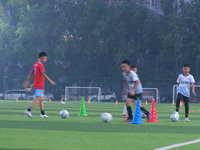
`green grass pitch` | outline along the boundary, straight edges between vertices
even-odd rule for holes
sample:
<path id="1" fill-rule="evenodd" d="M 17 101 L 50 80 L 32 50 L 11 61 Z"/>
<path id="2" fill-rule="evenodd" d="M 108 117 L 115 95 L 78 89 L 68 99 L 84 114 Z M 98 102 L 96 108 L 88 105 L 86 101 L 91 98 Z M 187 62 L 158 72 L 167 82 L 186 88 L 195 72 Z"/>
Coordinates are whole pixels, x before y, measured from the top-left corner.
<path id="1" fill-rule="evenodd" d="M 68 102 L 64 105 L 60 104 L 60 102 L 45 102 L 45 111 L 51 117 L 47 119 L 43 119 L 39 118 L 39 108 L 38 106 L 32 111 L 33 119 L 23 115 L 24 110 L 30 105 L 30 102 L 0 101 L 0 150 L 149 150 L 171 145 L 179 143 L 191 141 L 200 138 L 200 110 L 199 112 L 200 106 L 197 104 L 190 104 L 190 110 L 195 111 L 189 115 L 191 122 L 184 122 L 184 111 L 180 111 L 180 120 L 177 122 L 171 122 L 169 118 L 170 115 L 175 106 L 171 104 L 156 104 L 157 112 L 159 123 L 146 123 L 145 118 L 143 121 L 145 125 L 134 125 L 129 123 L 125 123 L 121 117 L 124 103 L 119 103 L 116 107 L 116 104 L 108 102 L 86 104 L 86 108 L 88 117 L 78 117 L 77 114 L 79 113 L 81 102 Z M 114 118 L 113 118 L 112 122 L 107 123 L 103 123 L 100 118 L 100 114 L 104 112 L 108 112 L 112 114 Z M 200 143 L 198 143 L 176 148 L 175 150 L 183 149 L 186 150 L 195 150 L 200 149 Z M 70 114 L 69 118 L 65 119 L 61 119 L 59 116 L 59 111 L 64 109 L 68 110 Z M 146 107 L 150 111 L 150 103 Z"/>

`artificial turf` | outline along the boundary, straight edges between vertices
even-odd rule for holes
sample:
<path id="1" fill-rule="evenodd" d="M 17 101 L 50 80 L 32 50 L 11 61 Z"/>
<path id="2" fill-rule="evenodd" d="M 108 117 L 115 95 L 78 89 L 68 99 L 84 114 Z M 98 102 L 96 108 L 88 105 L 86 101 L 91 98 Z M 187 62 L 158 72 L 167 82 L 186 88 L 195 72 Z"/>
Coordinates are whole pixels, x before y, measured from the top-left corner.
<path id="1" fill-rule="evenodd" d="M 58 102 L 45 102 L 45 112 L 51 117 L 47 119 L 39 118 L 40 111 L 38 106 L 32 111 L 33 119 L 23 115 L 24 110 L 30 105 L 30 102 L 22 101 L 17 102 L 13 101 L 2 101 L 0 103 L 0 150 L 150 150 L 154 149 L 179 143 L 191 141 L 200 138 L 200 111 L 197 110 L 200 109 L 200 104 L 190 104 L 190 110 L 195 111 L 189 115 L 191 122 L 184 122 L 184 111 L 180 111 L 180 120 L 177 122 L 171 122 L 169 118 L 175 106 L 171 104 L 156 104 L 157 112 L 159 123 L 146 123 L 146 119 L 143 119 L 144 125 L 134 125 L 129 123 L 125 123 L 121 117 L 124 103 L 117 104 L 109 102 L 103 102 L 99 103 L 93 102 L 89 104 L 86 102 L 86 108 L 88 117 L 78 117 L 77 114 L 79 113 L 81 102 L 66 102 L 65 106 Z M 113 116 L 113 120 L 108 123 L 104 123 L 101 121 L 100 114 L 105 112 L 110 112 Z M 178 150 L 180 149 L 189 150 L 200 150 L 200 143 L 197 143 L 177 148 L 174 149 Z M 68 119 L 61 119 L 58 112 L 63 109 L 68 110 L 70 114 Z M 151 104 L 146 105 L 142 104 L 150 111 Z"/>

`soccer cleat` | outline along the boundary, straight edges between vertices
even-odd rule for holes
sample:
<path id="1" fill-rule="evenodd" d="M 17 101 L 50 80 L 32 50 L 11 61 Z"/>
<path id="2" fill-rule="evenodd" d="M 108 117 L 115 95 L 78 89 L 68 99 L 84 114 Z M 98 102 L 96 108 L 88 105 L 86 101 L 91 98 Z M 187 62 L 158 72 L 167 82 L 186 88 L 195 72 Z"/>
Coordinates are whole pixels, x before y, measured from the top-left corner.
<path id="1" fill-rule="evenodd" d="M 147 120 L 150 120 L 152 118 L 152 114 L 150 113 L 148 113 L 147 116 Z"/>
<path id="2" fill-rule="evenodd" d="M 125 120 L 123 121 L 125 122 L 131 122 L 133 120 L 128 118 Z"/>
<path id="3" fill-rule="evenodd" d="M 187 118 L 185 118 L 185 121 L 187 122 L 191 121 Z"/>
<path id="4" fill-rule="evenodd" d="M 173 116 L 177 116 L 179 119 L 179 112 L 176 112 L 176 111 L 171 115 Z M 189 119 L 188 118 L 188 120 L 189 120 Z"/>
<path id="5" fill-rule="evenodd" d="M 172 115 L 180 115 L 178 114 L 180 113 L 175 111 Z"/>
<path id="6" fill-rule="evenodd" d="M 141 114 L 142 118 L 146 118 L 148 116 L 146 114 L 141 111 Z"/>
<path id="7" fill-rule="evenodd" d="M 128 118 L 128 117 L 125 113 L 124 115 L 123 113 L 122 118 Z"/>
<path id="8" fill-rule="evenodd" d="M 43 114 L 40 114 L 40 118 L 49 118 L 46 114 L 42 115 Z"/>
<path id="9" fill-rule="evenodd" d="M 32 115 L 30 111 L 26 110 L 24 112 L 25 116 L 26 115 L 30 118 L 32 118 Z"/>

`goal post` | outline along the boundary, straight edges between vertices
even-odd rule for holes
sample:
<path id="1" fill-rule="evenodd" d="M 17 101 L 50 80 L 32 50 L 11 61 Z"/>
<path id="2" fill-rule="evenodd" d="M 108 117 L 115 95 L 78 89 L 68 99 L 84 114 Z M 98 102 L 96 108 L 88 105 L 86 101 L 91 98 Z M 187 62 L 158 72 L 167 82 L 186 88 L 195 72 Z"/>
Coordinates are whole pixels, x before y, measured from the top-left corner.
<path id="1" fill-rule="evenodd" d="M 157 88 L 143 88 L 143 100 L 146 101 L 146 100 L 151 102 L 154 97 L 156 102 L 156 103 L 160 103 L 160 98 L 159 89 Z"/>
<path id="2" fill-rule="evenodd" d="M 194 96 L 192 93 L 192 89 L 190 89 L 190 102 L 195 103 L 200 103 L 200 94 L 199 96 L 200 90 L 200 85 L 195 85 L 195 89 L 197 96 Z M 172 103 L 175 102 L 176 102 L 177 96 L 177 89 L 178 85 L 173 85 L 173 94 Z"/>
<path id="3" fill-rule="evenodd" d="M 65 101 L 81 101 L 84 96 L 85 101 L 86 100 L 90 99 L 91 100 L 90 98 L 92 97 L 94 101 L 95 100 L 99 102 L 100 102 L 101 92 L 101 88 L 99 87 L 80 87 L 68 86 L 66 87 L 65 88 Z"/>

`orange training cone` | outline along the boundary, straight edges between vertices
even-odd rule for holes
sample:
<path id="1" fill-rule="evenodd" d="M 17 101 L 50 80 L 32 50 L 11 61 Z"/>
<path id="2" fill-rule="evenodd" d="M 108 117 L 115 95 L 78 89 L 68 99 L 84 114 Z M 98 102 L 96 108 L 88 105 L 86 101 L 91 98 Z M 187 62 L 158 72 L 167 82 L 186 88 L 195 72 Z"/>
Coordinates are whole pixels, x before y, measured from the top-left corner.
<path id="1" fill-rule="evenodd" d="M 173 105 L 175 105 L 174 99 L 173 101 Z"/>
<path id="2" fill-rule="evenodd" d="M 118 105 L 118 100 L 116 100 L 116 105 Z"/>
<path id="3" fill-rule="evenodd" d="M 16 102 L 18 102 L 18 99 L 16 99 Z"/>
<path id="4" fill-rule="evenodd" d="M 155 99 L 153 97 L 151 108 L 151 116 L 152 114 L 151 118 L 148 119 L 147 122 L 159 122 L 157 119 L 157 112 L 156 114 L 157 109 L 156 111 Z"/>
<path id="5" fill-rule="evenodd" d="M 61 104 L 63 102 L 62 98 L 61 100 Z"/>
<path id="6" fill-rule="evenodd" d="M 90 104 L 90 99 L 88 99 L 88 104 Z"/>
<path id="7" fill-rule="evenodd" d="M 148 103 L 146 99 L 145 105 L 149 104 Z"/>
<path id="8" fill-rule="evenodd" d="M 51 102 L 51 98 L 49 98 L 49 102 Z"/>
<path id="9" fill-rule="evenodd" d="M 183 101 L 181 101 L 180 104 L 181 107 L 183 105 Z"/>

